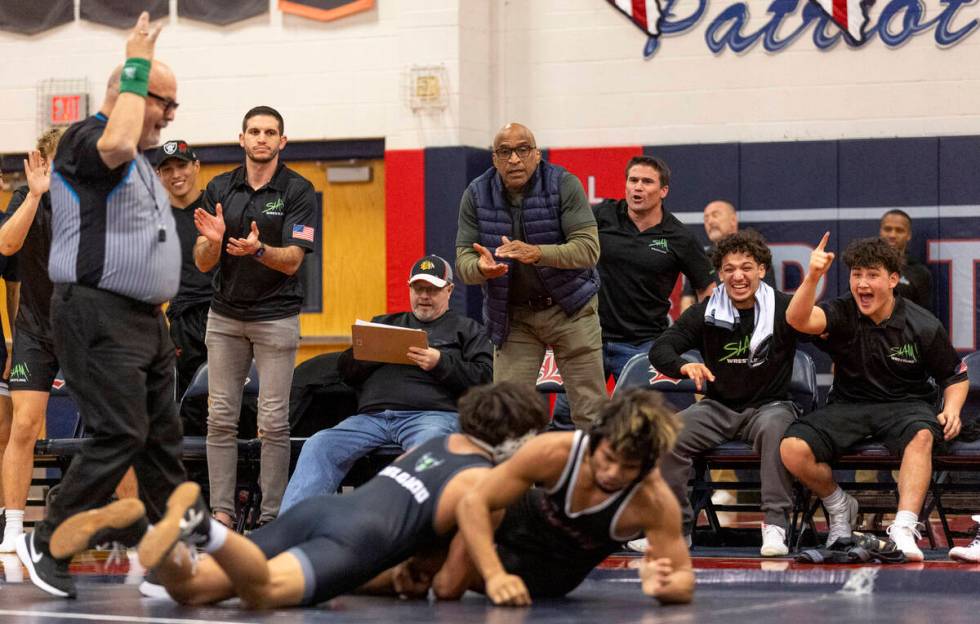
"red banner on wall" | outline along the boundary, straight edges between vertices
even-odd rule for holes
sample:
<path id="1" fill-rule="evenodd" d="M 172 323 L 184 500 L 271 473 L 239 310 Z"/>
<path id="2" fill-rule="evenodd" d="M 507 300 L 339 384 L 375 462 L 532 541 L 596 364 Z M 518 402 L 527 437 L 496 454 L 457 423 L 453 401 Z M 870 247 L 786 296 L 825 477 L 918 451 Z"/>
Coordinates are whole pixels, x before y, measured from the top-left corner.
<path id="1" fill-rule="evenodd" d="M 548 153 L 549 162 L 562 166 L 579 178 L 582 183 L 591 202 L 595 203 L 602 199 L 622 199 L 625 193 L 625 167 L 630 158 L 644 154 L 641 146 L 625 146 L 623 147 L 597 148 L 551 148 Z"/>

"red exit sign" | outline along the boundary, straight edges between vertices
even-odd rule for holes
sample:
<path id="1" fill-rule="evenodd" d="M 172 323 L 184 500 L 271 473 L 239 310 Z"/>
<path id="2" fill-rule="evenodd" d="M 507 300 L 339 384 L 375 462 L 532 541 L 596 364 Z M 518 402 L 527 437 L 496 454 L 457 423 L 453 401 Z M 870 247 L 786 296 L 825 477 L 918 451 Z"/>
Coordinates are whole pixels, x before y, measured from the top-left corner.
<path id="1" fill-rule="evenodd" d="M 87 102 L 85 94 L 70 94 L 66 95 L 54 95 L 50 96 L 49 105 L 49 123 L 52 125 L 65 125 L 73 123 L 80 120 L 83 115 L 87 114 L 85 110 Z"/>

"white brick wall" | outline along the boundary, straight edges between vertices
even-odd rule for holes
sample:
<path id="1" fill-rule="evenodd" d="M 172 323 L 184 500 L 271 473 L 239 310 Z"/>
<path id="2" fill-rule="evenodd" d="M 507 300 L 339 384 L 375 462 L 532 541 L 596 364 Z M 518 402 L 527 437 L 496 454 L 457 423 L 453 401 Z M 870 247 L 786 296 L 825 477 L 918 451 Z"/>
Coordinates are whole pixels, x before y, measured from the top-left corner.
<path id="1" fill-rule="evenodd" d="M 850 49 L 842 42 L 829 51 L 819 51 L 811 41 L 812 28 L 780 53 L 767 53 L 760 43 L 739 55 L 727 49 L 716 56 L 706 46 L 704 35 L 709 23 L 736 0 L 710 0 L 706 14 L 695 28 L 680 35 L 661 37 L 660 49 L 649 61 L 642 58 L 646 36 L 622 15 L 600 0 L 540 0 L 505 3 L 500 18 L 501 81 L 506 87 L 502 99 L 501 119 L 522 119 L 534 129 L 541 145 L 568 146 L 710 142 L 972 134 L 980 133 L 980 32 L 975 31 L 958 45 L 940 50 L 930 29 L 892 50 L 876 38 L 860 49 Z M 770 0 L 747 0 L 752 18 L 742 32 L 755 32 L 768 22 Z M 952 25 L 955 30 L 980 17 L 980 5 L 962 7 Z M 795 14 L 785 19 L 779 31 L 783 37 L 801 24 L 802 0 Z M 926 0 L 926 19 L 935 18 L 945 6 L 937 0 Z M 698 0 L 677 0 L 678 16 L 691 14 Z M 872 25 L 891 0 L 879 0 L 872 12 Z"/>
<path id="2" fill-rule="evenodd" d="M 196 144 L 224 143 L 236 140 L 242 114 L 250 107 L 262 103 L 276 107 L 285 115 L 287 136 L 295 140 L 385 137 L 390 148 L 458 144 L 458 0 L 378 0 L 374 10 L 330 23 L 321 23 L 272 11 L 268 14 L 223 28 L 173 17 L 161 35 L 156 55 L 173 66 L 179 82 L 178 95 L 181 106 L 174 123 L 164 132 L 164 138 L 182 137 Z M 30 38 L 0 31 L 0 56 L 4 65 L 0 91 L 0 152 L 24 151 L 33 145 L 35 137 L 36 84 L 44 78 L 88 78 L 94 112 L 102 101 L 105 81 L 113 66 L 123 61 L 125 32 L 89 23 L 78 21 Z M 448 66 L 455 102 L 447 111 L 421 116 L 413 115 L 405 100 L 405 71 L 412 65 L 441 64 Z"/>
<path id="3" fill-rule="evenodd" d="M 736 0 L 710 0 L 705 17 L 690 32 L 661 39 L 660 49 L 651 60 L 641 57 L 647 37 L 603 0 L 378 0 L 374 11 L 326 24 L 272 12 L 223 29 L 173 17 L 161 37 L 158 55 L 173 66 L 179 79 L 180 112 L 164 138 L 182 137 L 199 144 L 233 142 L 242 112 L 262 102 L 279 108 L 286 117 L 288 136 L 295 140 L 384 137 L 390 149 L 462 144 L 487 146 L 495 129 L 509 120 L 523 121 L 534 129 L 542 146 L 574 146 L 980 134 L 980 36 L 977 32 L 951 49 L 939 49 L 930 30 L 891 50 L 877 38 L 857 51 L 840 43 L 831 51 L 816 50 L 809 31 L 781 53 L 769 54 L 760 44 L 739 55 L 728 50 L 712 55 L 703 38 L 708 24 Z M 78 22 L 32 37 L 0 32 L 0 55 L 4 66 L 0 89 L 0 152 L 24 151 L 35 138 L 36 83 L 43 78 L 89 78 L 95 107 L 101 100 L 104 80 L 113 65 L 121 61 L 125 33 L 86 22 Z M 406 102 L 406 71 L 412 65 L 439 65 L 448 68 L 449 107 L 443 111 L 413 114 Z M 767 23 L 770 0 L 747 0 L 752 18 L 743 31 L 751 33 Z M 980 2 L 959 9 L 954 29 L 980 17 Z M 783 37 L 800 23 L 800 7 L 779 29 Z M 677 0 L 677 13 L 689 14 L 700 0 Z M 926 0 L 927 20 L 946 7 L 937 0 Z M 874 19 L 893 0 L 879 0 L 873 11 Z"/>

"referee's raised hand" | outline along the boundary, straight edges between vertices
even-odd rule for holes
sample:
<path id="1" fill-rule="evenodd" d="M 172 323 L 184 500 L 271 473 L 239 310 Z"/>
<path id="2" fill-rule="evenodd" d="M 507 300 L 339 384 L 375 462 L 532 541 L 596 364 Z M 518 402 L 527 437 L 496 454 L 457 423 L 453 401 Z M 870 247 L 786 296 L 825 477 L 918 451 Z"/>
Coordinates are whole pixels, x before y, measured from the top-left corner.
<path id="1" fill-rule="evenodd" d="M 135 26 L 130 33 L 126 43 L 126 54 L 127 58 L 140 58 L 152 60 L 156 41 L 163 27 L 163 21 L 159 22 L 155 25 L 150 24 L 149 12 L 144 11 L 140 15 Z"/>
<path id="2" fill-rule="evenodd" d="M 815 278 L 819 278 L 826 274 L 832 264 L 835 257 L 835 253 L 824 251 L 829 240 L 830 232 L 828 231 L 823 236 L 821 240 L 815 249 L 811 253 L 809 265 L 809 273 Z"/>

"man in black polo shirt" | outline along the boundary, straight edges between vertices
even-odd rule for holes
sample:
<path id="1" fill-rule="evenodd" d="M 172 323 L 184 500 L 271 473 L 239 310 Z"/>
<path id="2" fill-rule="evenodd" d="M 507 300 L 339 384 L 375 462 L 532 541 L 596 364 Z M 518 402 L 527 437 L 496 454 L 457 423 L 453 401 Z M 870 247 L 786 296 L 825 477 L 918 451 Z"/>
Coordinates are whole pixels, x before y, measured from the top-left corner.
<path id="1" fill-rule="evenodd" d="M 194 220 L 194 212 L 203 205 L 203 193 L 196 183 L 201 164 L 192 148 L 186 141 L 174 140 L 165 143 L 157 150 L 155 161 L 158 174 L 168 193 L 181 247 L 181 278 L 178 293 L 169 303 L 167 314 L 170 325 L 170 334 L 175 346 L 177 365 L 177 399 L 180 400 L 198 368 L 208 359 L 205 338 L 207 318 L 213 292 L 214 269 L 206 272 L 199 271 L 195 264 L 193 251 L 198 235 Z M 187 435 L 205 435 L 206 403 L 200 405 L 181 405 L 182 417 Z"/>
<path id="2" fill-rule="evenodd" d="M 681 412 L 684 426 L 672 451 L 661 460 L 661 473 L 682 505 L 685 535 L 690 535 L 694 521 L 687 491 L 693 457 L 725 441 L 739 439 L 752 444 L 761 456 L 761 475 L 763 556 L 782 556 L 789 552 L 784 540 L 792 501 L 792 479 L 782 464 L 778 449 L 784 432 L 797 415 L 788 395 L 798 335 L 786 322 L 785 313 L 791 297 L 765 284 L 762 278 L 771 265 L 771 252 L 759 236 L 750 232 L 740 232 L 719 240 L 712 254 L 712 262 L 724 287 L 715 290 L 711 297 L 691 307 L 657 339 L 650 352 L 650 360 L 657 371 L 675 378 L 690 377 L 700 392 L 706 388 L 706 398 Z M 699 350 L 705 363 L 686 363 L 680 356 L 691 348 Z"/>
<path id="3" fill-rule="evenodd" d="M 215 292 L 208 318 L 206 341 L 208 351 L 209 403 L 207 451 L 212 507 L 216 518 L 229 526 L 234 520 L 237 453 L 236 436 L 244 383 L 254 356 L 260 382 L 257 422 L 261 440 L 260 481 L 262 496 L 260 524 L 276 518 L 287 481 L 290 455 L 288 411 L 290 388 L 300 334 L 299 316 L 304 294 L 298 272 L 306 254 L 314 249 L 316 198 L 312 184 L 280 162 L 279 153 L 287 143 L 282 116 L 273 108 L 261 105 L 246 112 L 239 141 L 245 152 L 245 164 L 212 180 L 206 188 L 203 207 L 194 212 L 199 235 L 193 254 L 199 270 L 208 271 L 217 266 Z"/>
<path id="4" fill-rule="evenodd" d="M 711 293 L 714 283 L 714 272 L 701 246 L 691 232 L 663 206 L 670 187 L 670 170 L 662 160 L 647 156 L 636 156 L 626 166 L 626 198 L 618 201 L 607 200 L 594 207 L 602 252 L 598 265 L 601 281 L 599 296 L 599 316 L 602 329 L 604 358 L 607 371 L 616 376 L 628 359 L 638 353 L 647 353 L 652 341 L 668 327 L 669 298 L 680 273 L 689 277 L 701 299 Z"/>
<path id="5" fill-rule="evenodd" d="M 895 289 L 895 293 L 934 313 L 932 286 L 932 276 L 928 268 L 908 252 L 908 245 L 912 237 L 912 224 L 911 217 L 904 211 L 897 209 L 891 209 L 881 217 L 879 228 L 879 236 L 890 245 L 896 249 L 903 258 L 899 282 Z"/>
<path id="6" fill-rule="evenodd" d="M 53 287 L 51 322 L 53 345 L 70 392 L 80 412 L 88 438 L 63 476 L 57 496 L 48 499 L 46 518 L 16 542 L 17 553 L 35 585 L 56 596 L 73 597 L 77 591 L 68 571 L 69 557 L 98 536 L 71 532 L 78 540 L 67 545 L 61 538 L 69 516 L 104 505 L 131 464 L 136 470 L 141 500 L 123 499 L 109 509 L 121 527 L 129 525 L 145 507 L 150 521 L 156 522 L 165 510 L 167 497 L 186 476 L 180 457 L 182 434 L 174 400 L 173 348 L 160 305 L 176 294 L 179 281 L 179 245 L 166 193 L 142 151 L 159 143 L 160 130 L 175 118 L 177 82 L 169 67 L 152 56 L 161 25 L 150 26 L 148 13 L 144 11 L 126 41 L 126 60 L 110 77 L 104 103 L 97 114 L 69 127 L 58 146 L 51 178 L 51 245 L 48 268 Z M 112 538 L 132 546 L 146 529 L 145 520 Z"/>
<path id="7" fill-rule="evenodd" d="M 827 406 L 790 425 L 781 446 L 781 457 L 788 470 L 822 499 L 829 516 L 828 546 L 841 537 L 849 536 L 858 512 L 858 502 L 841 490 L 833 480 L 830 463 L 847 448 L 871 435 L 885 444 L 893 454 L 901 455 L 898 512 L 887 533 L 910 561 L 922 561 L 923 554 L 916 544 L 918 518 L 932 475 L 932 451 L 934 444 L 957 437 L 960 429 L 960 413 L 969 389 L 966 368 L 949 341 L 946 331 L 930 312 L 894 293 L 902 262 L 898 251 L 879 238 L 854 240 L 845 251 L 844 260 L 849 268 L 850 295 L 814 306 L 816 287 L 836 256 L 825 250 L 829 237 L 827 232 L 811 255 L 808 272 L 785 313 L 789 323 L 800 332 L 823 336 L 823 346 L 834 362 L 834 382 Z M 936 415 L 937 393 L 933 382 L 942 389 L 943 409 Z"/>
<path id="8" fill-rule="evenodd" d="M 597 266 L 600 277 L 598 310 L 601 329 L 604 375 L 617 378 L 628 360 L 635 355 L 648 352 L 652 343 L 669 325 L 670 295 L 680 273 L 687 275 L 696 286 L 700 297 L 708 295 L 714 285 L 713 270 L 701 246 L 687 228 L 663 206 L 669 192 L 670 171 L 665 161 L 647 156 L 635 156 L 626 165 L 626 198 L 619 200 L 605 200 L 593 208 L 598 230 L 601 253 Z M 568 409 L 566 399 L 559 394 L 555 407 L 555 420 L 562 420 Z"/>

